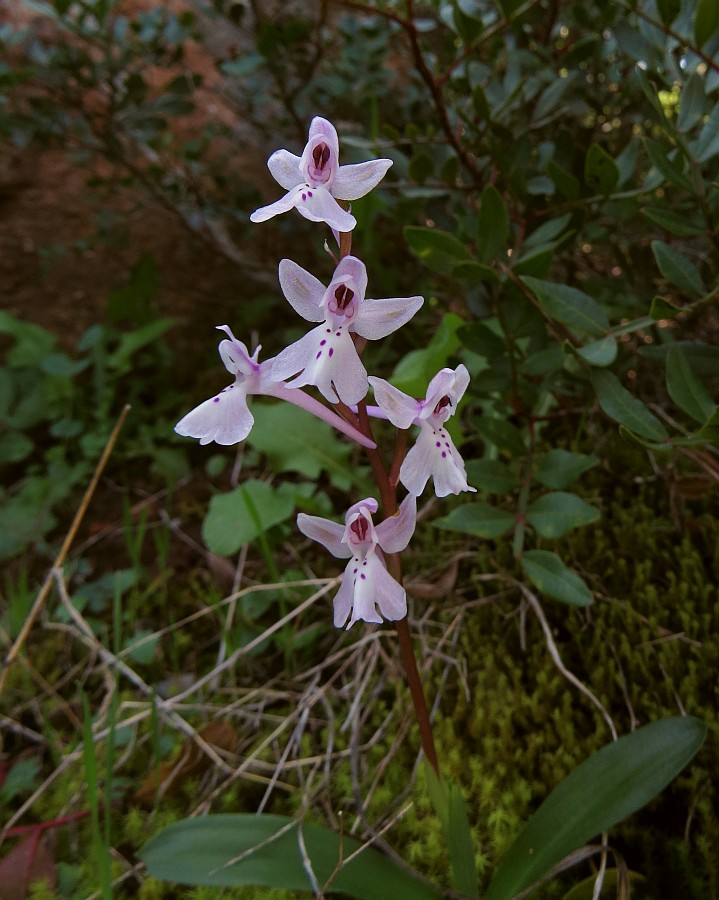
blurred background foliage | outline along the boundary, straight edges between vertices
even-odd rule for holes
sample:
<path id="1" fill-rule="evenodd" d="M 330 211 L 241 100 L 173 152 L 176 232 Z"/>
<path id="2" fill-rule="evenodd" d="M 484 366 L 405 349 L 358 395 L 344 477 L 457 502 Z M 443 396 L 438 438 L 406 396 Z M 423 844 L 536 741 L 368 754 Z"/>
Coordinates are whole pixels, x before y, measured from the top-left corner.
<path id="1" fill-rule="evenodd" d="M 369 369 L 419 397 L 438 368 L 464 361 L 474 378 L 457 433 L 477 497 L 439 506 L 432 540 L 473 557 L 465 577 L 491 569 L 578 609 L 553 608 L 558 628 L 589 628 L 607 596 L 631 603 L 649 591 L 647 617 L 659 616 L 655 594 L 676 590 L 675 620 L 660 623 L 700 644 L 711 634 L 705 594 L 716 578 L 715 550 L 708 539 L 716 507 L 719 363 L 717 291 L 719 260 L 719 13 L 713 0 L 623 0 L 615 3 L 550 0 L 379 0 L 335 2 L 22 0 L 0 26 L 0 133 L 8 159 L 60 151 L 104 208 L 95 229 L 72 254 L 120 246 L 126 212 L 150 203 L 165 210 L 176 235 L 188 233 L 199 278 L 218 256 L 229 266 L 201 309 L 163 294 L 163 261 L 147 251 L 127 260 L 129 277 L 102 285 L 102 301 L 77 331 L 55 333 L 41 324 L 42 296 L 22 309 L 0 313 L 4 365 L 0 375 L 0 556 L 11 563 L 4 628 L 13 635 L 31 598 L 35 568 L 47 563 L 123 403 L 134 408 L 108 473 L 123 510 L 125 545 L 109 562 L 74 562 L 98 629 L 112 629 L 113 597 L 134 596 L 126 631 L 149 633 L 159 595 L 139 589 L 140 580 L 174 568 L 170 537 L 153 541 L 159 564 L 148 567 L 144 501 L 151 496 L 204 524 L 195 537 L 215 565 L 250 541 L 258 541 L 257 579 L 302 576 L 299 560 L 281 561 L 298 507 L 329 516 L 348 491 L 367 491 L 367 472 L 340 442 L 297 421 L 295 409 L 256 404 L 259 424 L 238 461 L 189 446 L 171 433 L 175 420 L 223 384 L 211 326 L 227 321 L 240 339 L 261 341 L 268 358 L 301 332 L 278 290 L 278 255 L 291 256 L 326 282 L 333 271 L 319 229 L 292 214 L 251 228 L 248 213 L 279 194 L 264 165 L 277 146 L 300 152 L 312 115 L 325 115 L 340 131 L 342 163 L 388 155 L 395 163 L 379 190 L 355 203 L 354 252 L 368 263 L 371 297 L 423 293 L 428 301 L 417 319 L 365 357 Z M 717 783 L 702 782 L 702 796 L 684 796 L 689 813 L 662 837 L 662 850 L 640 852 L 656 866 L 654 885 L 662 885 L 662 857 L 682 893 L 700 900 L 717 894 L 716 871 L 703 846 L 694 858 L 682 830 L 700 813 L 706 830 Z M 671 677 L 689 686 L 682 702 L 714 728 L 709 661 L 698 652 Z M 230 648 L 253 639 L 285 600 L 283 592 L 248 599 L 226 640 Z M 702 583 L 679 589 L 664 533 L 683 543 Z M 235 539 L 229 526 L 250 492 L 269 514 Z M 320 639 L 316 630 L 276 641 L 283 664 L 309 653 Z M 58 243 L 38 248 L 32 264 L 52 276 L 67 248 L 59 221 Z M 624 575 L 607 569 L 606 545 L 629 549 Z M 416 565 L 437 565 L 428 547 L 414 554 Z M 704 771 L 716 770 L 716 741 L 703 757 Z M 625 525 L 635 505 L 646 513 L 637 529 Z M 297 444 L 292 454 L 278 437 L 284 428 Z M 135 571 L 109 588 L 103 577 Z M 501 824 L 485 840 L 502 845 Z M 601 671 L 611 662 L 597 649 Z"/>

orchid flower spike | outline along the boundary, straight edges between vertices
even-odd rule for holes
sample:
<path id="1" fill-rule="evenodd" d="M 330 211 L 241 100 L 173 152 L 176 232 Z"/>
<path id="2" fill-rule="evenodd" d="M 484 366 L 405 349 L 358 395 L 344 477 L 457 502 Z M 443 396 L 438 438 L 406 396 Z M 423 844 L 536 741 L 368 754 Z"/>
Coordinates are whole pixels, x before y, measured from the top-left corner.
<path id="1" fill-rule="evenodd" d="M 399 428 L 405 429 L 414 424 L 419 426 L 420 432 L 416 442 L 405 458 L 400 469 L 400 480 L 411 494 L 418 496 L 422 493 L 430 476 L 434 479 L 435 494 L 440 497 L 465 491 L 476 492 L 475 488 L 468 485 L 464 463 L 451 438 L 443 426 L 446 421 L 455 411 L 469 383 L 469 375 L 465 366 L 461 364 L 454 370 L 445 367 L 430 381 L 425 400 L 414 400 L 381 378 L 370 377 L 376 401 L 389 420 Z"/>
<path id="2" fill-rule="evenodd" d="M 221 445 L 230 445 L 241 442 L 248 436 L 255 420 L 248 407 L 247 398 L 249 394 L 271 394 L 276 386 L 276 381 L 271 374 L 273 359 L 258 363 L 259 345 L 250 357 L 246 345 L 235 338 L 228 325 L 216 326 L 228 335 L 229 339 L 222 340 L 218 349 L 224 364 L 228 371 L 235 376 L 235 381 L 215 396 L 205 401 L 182 418 L 174 428 L 178 434 L 200 439 L 202 445 L 214 441 Z"/>
<path id="3" fill-rule="evenodd" d="M 333 601 L 335 627 L 343 627 L 349 616 L 348 629 L 359 619 L 380 624 L 383 619 L 394 621 L 404 618 L 407 613 L 405 590 L 387 571 L 382 551 L 389 553 L 399 552 L 406 548 L 414 532 L 416 521 L 416 498 L 409 494 L 401 504 L 397 513 L 375 526 L 371 517 L 377 512 L 378 504 L 374 498 L 368 498 L 353 505 L 346 513 L 344 526 L 323 518 L 300 513 L 297 518 L 298 529 L 306 536 L 322 544 L 336 558 L 350 558 L 338 592 Z"/>
<path id="4" fill-rule="evenodd" d="M 277 150 L 269 158 L 268 167 L 275 180 L 288 192 L 283 198 L 252 213 L 250 217 L 252 222 L 263 222 L 294 207 L 306 218 L 315 222 L 323 221 L 338 232 L 348 232 L 354 229 L 357 220 L 338 204 L 337 200 L 351 201 L 363 196 L 378 184 L 392 164 L 392 159 L 377 159 L 354 165 L 339 166 L 339 143 L 336 129 L 328 120 L 316 116 L 310 124 L 308 141 L 300 157 L 284 149 Z"/>
<path id="5" fill-rule="evenodd" d="M 368 390 L 368 376 L 354 345 L 352 332 L 370 340 L 383 338 L 404 324 L 416 313 L 423 303 L 422 296 L 373 300 L 366 298 L 367 274 L 364 264 L 354 256 L 346 256 L 337 265 L 332 280 L 327 288 L 311 274 L 289 259 L 283 259 L 279 266 L 280 283 L 286 298 L 298 314 L 309 321 L 322 323 L 281 352 L 275 360 L 271 375 L 277 380 L 298 376 L 287 385 L 294 388 L 312 383 L 330 403 L 343 402 L 352 406 L 364 398 Z"/>

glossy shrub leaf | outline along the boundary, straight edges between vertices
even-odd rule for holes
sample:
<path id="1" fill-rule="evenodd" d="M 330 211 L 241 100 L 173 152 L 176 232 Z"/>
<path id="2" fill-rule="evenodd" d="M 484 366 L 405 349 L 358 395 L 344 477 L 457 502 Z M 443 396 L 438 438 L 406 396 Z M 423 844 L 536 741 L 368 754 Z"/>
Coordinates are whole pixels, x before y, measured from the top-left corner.
<path id="1" fill-rule="evenodd" d="M 570 286 L 542 280 L 525 275 L 522 280 L 538 299 L 541 305 L 550 316 L 577 333 L 599 337 L 603 337 L 609 329 L 609 321 L 605 313 L 595 300 L 583 292 Z"/>
<path id="2" fill-rule="evenodd" d="M 675 151 L 670 151 L 657 142 L 649 138 L 644 138 L 644 146 L 651 163 L 663 179 L 691 193 L 693 192 L 692 183 L 683 171 L 683 158 L 677 155 Z"/>
<path id="3" fill-rule="evenodd" d="M 506 258 L 506 245 L 509 235 L 509 217 L 501 196 L 494 186 L 489 185 L 482 191 L 480 209 L 477 222 L 477 233 L 476 250 L 478 258 L 481 263 L 486 263 L 497 257 Z"/>
<path id="4" fill-rule="evenodd" d="M 660 272 L 668 281 L 687 292 L 700 295 L 704 293 L 704 287 L 700 273 L 694 264 L 678 250 L 670 245 L 658 240 L 650 242 Z"/>
<path id="5" fill-rule="evenodd" d="M 638 810 L 660 793 L 689 762 L 703 744 L 706 731 L 704 724 L 692 716 L 680 716 L 658 721 L 642 727 L 599 750 L 582 763 L 559 784 L 526 824 L 500 863 L 490 884 L 485 900 L 509 900 L 540 878 L 568 854 Z"/>
<path id="6" fill-rule="evenodd" d="M 570 485 L 585 472 L 595 466 L 601 461 L 595 456 L 571 452 L 560 448 L 555 448 L 538 457 L 535 464 L 535 476 L 539 482 L 549 488 L 556 490 L 562 490 Z"/>
<path id="7" fill-rule="evenodd" d="M 449 515 L 436 519 L 433 523 L 436 527 L 451 531 L 456 531 L 482 538 L 495 539 L 500 537 L 514 526 L 516 518 L 511 512 L 478 502 L 463 505 L 452 510 Z"/>
<path id="8" fill-rule="evenodd" d="M 602 409 L 608 416 L 634 433 L 651 441 L 661 442 L 667 439 L 668 435 L 661 422 L 649 410 L 645 404 L 623 387 L 616 376 L 609 371 L 602 370 L 593 372 L 592 380 L 598 401 Z"/>
<path id="9" fill-rule="evenodd" d="M 698 0 L 696 10 L 694 29 L 695 40 L 698 47 L 702 47 L 719 29 L 719 4 L 714 0 Z"/>
<path id="10" fill-rule="evenodd" d="M 657 8 L 664 25 L 669 26 L 679 14 L 681 6 L 681 0 L 657 0 Z"/>
<path id="11" fill-rule="evenodd" d="M 423 263 L 433 270 L 443 274 L 449 274 L 454 264 L 461 261 L 472 260 L 472 256 L 463 243 L 450 233 L 431 228 L 408 226 L 404 230 L 404 236 L 410 248 Z"/>
<path id="12" fill-rule="evenodd" d="M 598 144 L 591 144 L 585 157 L 584 175 L 586 183 L 590 190 L 598 194 L 607 195 L 613 191 L 619 180 L 619 170 L 616 163 L 608 153 Z"/>
<path id="13" fill-rule="evenodd" d="M 397 365 L 390 380 L 393 385 L 411 396 L 424 398 L 429 380 L 442 368 L 448 365 L 451 357 L 459 347 L 461 343 L 458 333 L 459 329 L 465 325 L 465 321 L 454 313 L 445 313 L 439 327 L 426 347 L 410 351 Z"/>
<path id="14" fill-rule="evenodd" d="M 254 479 L 243 483 L 240 487 L 228 493 L 215 495 L 211 500 L 202 528 L 203 540 L 210 551 L 220 555 L 229 555 L 237 551 L 244 544 L 253 540 L 273 526 L 287 520 L 294 511 L 296 491 L 289 483 L 275 487 L 265 482 Z"/>
<path id="15" fill-rule="evenodd" d="M 688 218 L 663 207 L 653 206 L 648 206 L 641 209 L 641 214 L 674 235 L 682 237 L 690 237 L 705 233 L 706 229 L 703 223 Z"/>
<path id="16" fill-rule="evenodd" d="M 346 835 L 342 836 L 318 825 L 303 825 L 300 838 L 299 822 L 282 816 L 245 814 L 220 814 L 184 820 L 171 825 L 149 840 L 139 853 L 153 877 L 184 884 L 223 887 L 250 885 L 312 892 L 313 887 L 303 860 L 300 839 L 305 844 L 306 856 L 319 888 L 366 900 L 375 900 L 380 896 L 393 896 L 416 900 L 439 900 L 441 893 L 430 885 L 415 879 L 374 848 L 368 847 L 346 864 L 341 862 L 363 846 L 360 842 Z"/>
<path id="17" fill-rule="evenodd" d="M 712 414 L 716 405 L 707 389 L 694 373 L 681 347 L 675 345 L 670 348 L 667 357 L 666 380 L 668 392 L 674 403 L 695 421 L 703 425 Z"/>
<path id="18" fill-rule="evenodd" d="M 705 91 L 704 87 L 705 77 L 694 71 L 683 86 L 680 97 L 679 112 L 677 123 L 677 128 L 682 132 L 688 131 L 695 126 L 703 114 L 705 98 Z"/>
<path id="19" fill-rule="evenodd" d="M 617 357 L 618 347 L 616 339 L 611 335 L 605 337 L 587 344 L 576 349 L 577 354 L 591 365 L 599 367 L 605 367 L 611 365 Z"/>
<path id="20" fill-rule="evenodd" d="M 575 494 L 558 491 L 546 494 L 540 497 L 529 506 L 526 517 L 529 524 L 544 538 L 553 539 L 559 538 L 573 529 L 596 521 L 600 517 L 599 509 L 587 503 Z"/>
<path id="21" fill-rule="evenodd" d="M 533 584 L 542 594 L 570 605 L 579 606 L 589 606 L 593 601 L 592 595 L 584 581 L 564 564 L 557 554 L 549 551 L 539 550 L 528 550 L 523 554 L 521 562 L 523 570 Z"/>

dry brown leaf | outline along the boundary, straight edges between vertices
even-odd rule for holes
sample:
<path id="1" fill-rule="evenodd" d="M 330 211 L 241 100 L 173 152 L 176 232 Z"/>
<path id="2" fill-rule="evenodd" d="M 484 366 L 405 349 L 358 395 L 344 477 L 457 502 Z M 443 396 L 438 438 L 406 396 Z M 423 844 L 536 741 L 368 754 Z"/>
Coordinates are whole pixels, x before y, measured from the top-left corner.
<path id="1" fill-rule="evenodd" d="M 158 796 L 172 795 L 177 792 L 187 779 L 202 774 L 214 764 L 192 738 L 186 738 L 180 754 L 175 760 L 162 762 L 145 780 L 134 795 L 137 802 L 147 806 L 153 806 Z M 219 750 L 234 754 L 238 743 L 238 736 L 233 727 L 226 721 L 218 720 L 207 725 L 198 732 L 198 736 L 208 744 Z"/>

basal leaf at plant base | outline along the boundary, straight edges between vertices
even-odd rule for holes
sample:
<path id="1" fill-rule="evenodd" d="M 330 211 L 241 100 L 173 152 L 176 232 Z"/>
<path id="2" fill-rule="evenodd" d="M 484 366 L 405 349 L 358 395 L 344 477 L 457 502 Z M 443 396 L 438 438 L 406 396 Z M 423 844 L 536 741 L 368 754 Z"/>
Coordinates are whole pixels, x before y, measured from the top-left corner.
<path id="1" fill-rule="evenodd" d="M 478 502 L 463 505 L 455 508 L 446 516 L 436 519 L 433 523 L 436 527 L 451 531 L 456 531 L 487 539 L 495 539 L 500 537 L 513 527 L 516 517 L 512 512 L 494 507 L 484 503 Z"/>
<path id="2" fill-rule="evenodd" d="M 662 424 L 648 409 L 645 404 L 623 387 L 616 376 L 612 372 L 601 370 L 594 370 L 592 380 L 600 406 L 608 416 L 631 431 L 651 441 L 661 442 L 667 439 L 668 435 Z"/>
<path id="3" fill-rule="evenodd" d="M 253 540 L 273 526 L 287 520 L 294 512 L 296 488 L 288 483 L 276 487 L 260 480 L 253 479 L 243 483 L 240 487 L 228 493 L 215 495 L 211 500 L 202 528 L 203 540 L 210 551 L 219 555 L 229 555 L 236 552 L 244 544 Z"/>
<path id="4" fill-rule="evenodd" d="M 592 595 L 585 583 L 577 574 L 565 566 L 557 554 L 549 551 L 539 550 L 524 551 L 521 561 L 522 568 L 536 588 L 542 593 L 552 598 L 571 605 L 580 606 L 590 605 L 593 601 Z"/>
<path id="5" fill-rule="evenodd" d="M 173 824 L 150 839 L 139 853 L 152 876 L 174 882 L 215 887 L 250 885 L 311 892 L 312 885 L 304 864 L 300 847 L 297 821 L 282 816 L 246 814 L 219 814 L 189 819 Z M 341 862 L 363 846 L 359 841 L 347 835 L 340 835 L 318 825 L 302 825 L 302 837 L 307 855 L 319 887 L 363 900 L 375 900 L 379 897 L 396 897 L 405 900 L 440 900 L 443 894 L 427 883 L 414 878 L 373 847 L 368 847 L 343 866 Z"/>
<path id="6" fill-rule="evenodd" d="M 706 732 L 704 724 L 692 716 L 681 716 L 658 721 L 642 727 L 599 750 L 582 763 L 560 783 L 526 824 L 502 860 L 491 882 L 484 900 L 509 900 L 536 881 L 568 854 L 639 809 L 660 793 L 687 764 L 703 744 Z"/>
<path id="7" fill-rule="evenodd" d="M 582 474 L 589 469 L 597 465 L 600 461 L 598 457 L 568 451 L 561 448 L 555 448 L 536 458 L 535 463 L 535 476 L 539 482 L 551 489 L 560 490 L 569 486 Z"/>
<path id="8" fill-rule="evenodd" d="M 352 450 L 350 442 L 343 439 L 331 426 L 293 405 L 286 403 L 258 404 L 253 409 L 255 422 L 247 441 L 259 451 L 265 454 L 275 473 L 293 471 L 315 481 L 322 471 L 326 471 L 336 486 L 346 490 L 356 477 L 356 472 L 348 461 Z"/>
<path id="9" fill-rule="evenodd" d="M 666 383 L 669 394 L 674 403 L 695 421 L 703 425 L 712 414 L 716 406 L 707 389 L 694 373 L 681 347 L 675 345 L 670 348 L 667 356 Z"/>
<path id="10" fill-rule="evenodd" d="M 554 539 L 559 538 L 575 528 L 595 522 L 600 516 L 599 510 L 574 494 L 561 491 L 556 491 L 545 494 L 529 505 L 526 516 L 527 521 L 543 538 Z"/>

